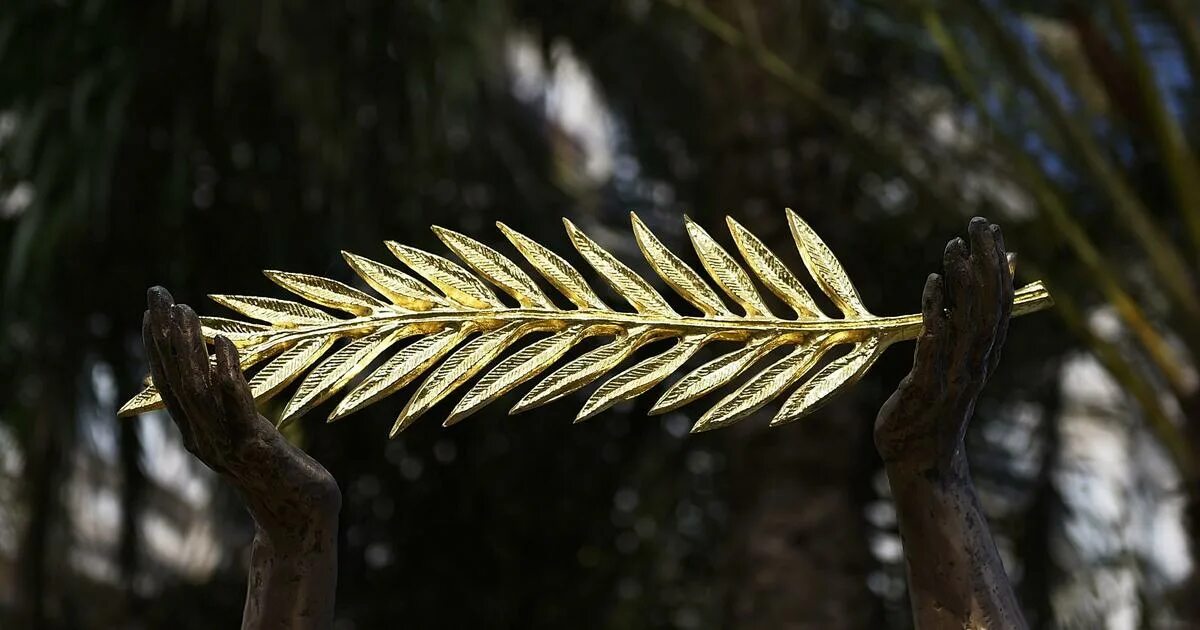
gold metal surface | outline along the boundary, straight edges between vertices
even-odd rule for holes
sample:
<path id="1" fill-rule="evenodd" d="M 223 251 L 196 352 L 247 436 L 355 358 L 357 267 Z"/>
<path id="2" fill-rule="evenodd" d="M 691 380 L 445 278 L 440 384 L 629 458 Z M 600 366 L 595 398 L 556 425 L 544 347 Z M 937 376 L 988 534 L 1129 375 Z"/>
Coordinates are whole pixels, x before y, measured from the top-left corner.
<path id="1" fill-rule="evenodd" d="M 343 252 L 349 266 L 387 301 L 333 280 L 299 273 L 265 271 L 270 280 L 314 304 L 347 313 L 341 318 L 304 303 L 265 297 L 214 295 L 213 300 L 262 324 L 215 317 L 201 318 L 207 340 L 223 334 L 238 346 L 244 371 L 267 362 L 251 376 L 250 389 L 257 400 L 270 398 L 301 378 L 279 421 L 289 423 L 360 379 L 334 408 L 329 420 L 340 418 L 390 395 L 430 370 L 400 413 L 391 431 L 393 436 L 482 372 L 444 421 L 448 427 L 549 369 L 577 345 L 594 336 L 608 340 L 558 368 L 537 382 L 509 413 L 515 413 L 553 401 L 611 373 L 645 345 L 662 342 L 663 348 L 604 381 L 584 404 L 575 421 L 581 421 L 651 389 L 681 369 L 707 344 L 722 342 L 737 346 L 690 370 L 663 391 L 650 411 L 654 415 L 680 408 L 749 373 L 745 381 L 710 407 L 692 429 L 700 432 L 734 423 L 790 391 L 770 425 L 795 421 L 859 379 L 891 344 L 916 337 L 922 326 L 920 315 L 879 317 L 869 313 L 836 256 L 798 215 L 787 209 L 788 223 L 806 268 L 841 316 L 826 315 L 793 272 L 748 229 L 728 218 L 731 235 L 745 267 L 703 229 L 685 217 L 685 226 L 708 280 L 662 244 L 636 216 L 632 216 L 634 235 L 651 268 L 700 314 L 679 314 L 657 289 L 565 219 L 569 239 L 583 259 L 633 308 L 633 312 L 608 307 L 570 262 L 502 224 L 496 224 L 526 261 L 574 306 L 562 309 L 515 261 L 462 234 L 434 226 L 434 233 L 470 270 L 446 258 L 388 241 L 388 249 L 421 279 L 381 263 Z M 1053 300 L 1039 281 L 1015 291 L 1014 316 L 1049 307 Z M 152 384 L 120 408 L 122 418 L 164 406 Z M 760 293 L 755 278 L 795 312 L 795 319 L 775 316 Z M 539 337 L 486 368 L 531 335 Z M 738 315 L 720 295 L 724 293 L 744 315 Z M 507 305 L 496 290 L 517 302 Z"/>

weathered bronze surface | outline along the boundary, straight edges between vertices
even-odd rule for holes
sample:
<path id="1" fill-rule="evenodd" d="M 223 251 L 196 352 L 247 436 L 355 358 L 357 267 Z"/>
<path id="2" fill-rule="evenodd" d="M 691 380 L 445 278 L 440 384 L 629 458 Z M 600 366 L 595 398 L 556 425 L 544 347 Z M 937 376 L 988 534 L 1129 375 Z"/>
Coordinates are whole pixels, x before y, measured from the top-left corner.
<path id="1" fill-rule="evenodd" d="M 257 410 L 239 365 L 237 349 L 225 338 L 216 339 L 215 354 L 211 361 L 200 332 L 201 326 L 196 314 L 187 305 L 175 305 L 167 290 L 155 286 L 148 293 L 148 307 L 144 317 L 143 338 L 153 379 L 180 434 L 186 449 L 237 489 L 256 525 L 242 628 L 257 630 L 278 629 L 324 630 L 332 627 L 337 575 L 337 534 L 341 495 L 336 481 L 320 464 L 286 440 Z"/>
<path id="2" fill-rule="evenodd" d="M 994 543 L 969 474 L 963 439 L 980 393 L 999 361 L 1013 307 L 1012 278 L 999 228 L 978 217 L 969 224 L 969 243 L 954 238 L 945 249 L 942 275 L 932 274 L 927 281 L 922 300 L 923 329 L 917 339 L 913 368 L 878 413 L 874 436 L 891 487 L 908 573 L 908 587 L 916 629 L 923 630 L 1020 630 L 1027 625 Z"/>
<path id="3" fill-rule="evenodd" d="M 461 398 L 444 423 L 453 424 L 548 369 L 580 341 L 597 335 L 612 340 L 544 376 L 510 411 L 516 413 L 556 400 L 614 370 L 644 344 L 673 339 L 668 349 L 640 361 L 604 382 L 579 410 L 576 421 L 590 418 L 617 403 L 644 393 L 679 369 L 705 345 L 724 340 L 741 346 L 688 372 L 660 395 L 650 413 L 662 413 L 692 402 L 749 371 L 749 380 L 711 406 L 697 421 L 694 431 L 720 428 L 743 418 L 790 390 L 771 425 L 795 421 L 859 379 L 890 344 L 916 337 L 922 328 L 921 315 L 875 316 L 866 309 L 845 270 L 827 246 L 795 212 L 787 211 L 790 228 L 808 272 L 839 311 L 837 318 L 825 314 L 795 275 L 746 228 L 728 218 L 731 234 L 745 267 L 698 225 L 685 218 L 686 227 L 707 279 L 666 248 L 635 215 L 632 219 L 634 235 L 649 264 L 673 290 L 699 310 L 698 315 L 680 314 L 646 281 L 566 220 L 566 228 L 577 251 L 634 310 L 625 312 L 606 305 L 571 264 L 539 244 L 499 223 L 500 229 L 524 258 L 574 306 L 567 309 L 557 306 L 528 274 L 501 253 L 462 234 L 435 227 L 434 232 L 471 270 L 440 256 L 388 241 L 392 253 L 421 278 L 347 252 L 346 262 L 387 301 L 333 280 L 304 274 L 266 271 L 272 281 L 315 304 L 348 313 L 344 319 L 303 303 L 266 297 L 212 295 L 213 300 L 263 324 L 212 317 L 200 318 L 207 340 L 223 334 L 238 347 L 244 371 L 266 362 L 248 381 L 255 400 L 269 398 L 304 375 L 279 421 L 292 421 L 334 395 L 390 351 L 390 355 L 340 399 L 329 419 L 338 419 L 388 396 L 429 371 L 396 419 L 393 436 L 529 335 L 543 335 L 490 368 Z M 1045 308 L 1052 300 L 1040 281 L 1015 291 L 1012 311 L 1017 315 Z M 121 408 L 122 417 L 162 407 L 160 395 L 152 384 Z M 752 277 L 775 294 L 796 313 L 789 319 L 770 312 Z M 759 361 L 778 348 L 790 348 L 786 355 L 762 367 Z M 814 370 L 835 348 L 849 347 L 842 356 Z M 512 297 L 515 307 L 497 297 L 496 288 Z M 416 337 L 409 344 L 392 351 L 402 340 Z M 738 306 L 735 313 L 721 293 Z"/>

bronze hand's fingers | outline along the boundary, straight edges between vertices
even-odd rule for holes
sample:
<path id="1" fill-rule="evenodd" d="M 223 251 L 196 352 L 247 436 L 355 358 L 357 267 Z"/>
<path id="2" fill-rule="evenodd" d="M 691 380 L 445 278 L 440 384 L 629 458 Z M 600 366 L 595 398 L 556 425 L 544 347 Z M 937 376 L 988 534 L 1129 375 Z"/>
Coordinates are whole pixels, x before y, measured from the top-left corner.
<path id="1" fill-rule="evenodd" d="M 939 274 L 933 272 L 927 277 L 922 296 L 922 318 L 924 326 L 922 334 L 936 337 L 944 335 L 946 323 L 944 278 Z"/>
<path id="2" fill-rule="evenodd" d="M 210 368 L 208 354 L 201 335 L 198 317 L 187 305 L 177 305 L 171 309 L 170 341 L 176 352 L 175 364 L 178 371 L 178 395 L 186 412 L 190 414 L 196 446 L 204 452 L 198 455 L 214 469 L 219 468 L 219 463 L 216 459 L 221 451 L 220 446 L 223 442 L 220 408 L 210 386 Z"/>
<path id="3" fill-rule="evenodd" d="M 974 326 L 975 308 L 974 292 L 978 289 L 974 286 L 966 242 L 961 238 L 954 238 L 946 246 L 943 262 L 944 282 L 946 293 L 945 304 L 947 311 L 945 334 L 945 342 L 947 346 L 947 357 L 948 383 L 952 388 L 960 383 L 962 377 L 958 374 L 963 368 L 968 355 Z"/>
<path id="4" fill-rule="evenodd" d="M 976 217 L 971 220 L 968 229 L 971 251 L 970 262 L 974 280 L 977 286 L 976 299 L 979 306 L 979 314 L 989 325 L 993 325 L 997 314 L 994 307 L 1001 289 L 995 238 L 986 219 L 981 217 Z"/>
<path id="5" fill-rule="evenodd" d="M 175 306 L 170 310 L 170 324 L 167 335 L 174 352 L 174 364 L 177 380 L 177 395 L 187 410 L 197 415 L 194 421 L 198 423 L 208 421 L 211 407 L 209 393 L 209 360 L 197 327 L 193 327 L 187 316 L 195 317 L 190 308 Z"/>
<path id="6" fill-rule="evenodd" d="M 986 379 L 986 353 L 994 332 L 994 316 L 988 316 L 981 312 L 986 291 L 981 285 L 975 262 L 967 252 L 966 243 L 959 237 L 947 246 L 945 262 L 948 280 L 949 324 L 945 368 L 947 372 L 945 398 L 952 405 L 954 421 L 959 426 L 942 438 L 942 448 L 956 450 L 974 407 L 975 400 Z"/>
<path id="7" fill-rule="evenodd" d="M 169 333 L 171 326 L 171 320 L 170 309 L 175 305 L 172 296 L 163 287 L 152 287 L 147 293 L 148 307 L 149 330 L 153 344 L 157 350 L 168 381 L 173 381 L 174 375 L 173 367 L 174 351 L 170 344 Z"/>
<path id="8" fill-rule="evenodd" d="M 922 296 L 922 307 L 923 329 L 916 341 L 913 371 L 915 378 L 925 381 L 933 380 L 941 390 L 944 370 L 942 364 L 944 359 L 946 316 L 944 309 L 944 297 L 945 293 L 942 276 L 935 273 L 928 276 Z"/>
<path id="9" fill-rule="evenodd" d="M 175 325 L 174 329 L 182 342 L 179 348 L 180 357 L 189 367 L 196 368 L 189 372 L 188 376 L 194 378 L 195 384 L 199 386 L 201 391 L 207 392 L 211 385 L 210 360 L 206 345 L 203 339 L 199 319 L 195 312 L 187 304 L 179 304 L 174 307 L 173 312 Z"/>
<path id="10" fill-rule="evenodd" d="M 1001 300 L 1004 293 L 1001 283 L 1001 266 L 1006 266 L 1006 262 L 1001 263 L 996 251 L 996 242 L 987 220 L 981 217 L 975 217 L 969 224 L 969 235 L 971 246 L 970 266 L 975 290 L 974 294 L 975 302 L 974 306 L 975 318 L 969 353 L 970 364 L 977 370 L 985 370 L 989 365 L 988 357 L 996 337 L 996 330 L 1002 311 Z"/>
<path id="11" fill-rule="evenodd" d="M 999 297 L 1000 317 L 996 329 L 996 335 L 989 358 L 989 375 L 993 372 L 999 361 L 1006 338 L 1014 297 L 1014 288 L 1012 270 L 1012 265 L 1005 247 L 1003 234 L 1000 226 L 993 224 L 990 228 L 995 243 L 996 255 L 998 260 L 997 265 L 999 269 L 1001 293 Z"/>
<path id="12" fill-rule="evenodd" d="M 971 322 L 973 302 L 972 297 L 972 277 L 969 267 L 969 253 L 966 242 L 960 236 L 949 241 L 945 249 L 943 261 L 944 284 L 946 292 L 945 306 L 948 310 L 949 332 L 957 337 L 957 330 L 968 327 Z"/>
<path id="13" fill-rule="evenodd" d="M 214 371 L 214 384 L 219 388 L 221 404 L 231 432 L 242 436 L 249 432 L 254 421 L 258 415 L 253 398 L 240 366 L 237 349 L 229 339 L 223 335 L 218 335 L 214 341 L 216 360 Z"/>
<path id="14" fill-rule="evenodd" d="M 195 453 L 194 431 L 190 419 L 177 396 L 171 373 L 166 368 L 170 354 L 163 332 L 159 306 L 164 302 L 154 292 L 159 291 L 166 296 L 165 301 L 170 302 L 170 295 L 163 289 L 156 287 L 151 289 L 148 303 L 149 309 L 144 313 L 143 328 L 143 342 L 146 350 L 153 384 L 160 394 L 172 418 L 180 431 L 185 449 Z M 157 340 L 160 336 L 164 339 L 161 343 Z"/>

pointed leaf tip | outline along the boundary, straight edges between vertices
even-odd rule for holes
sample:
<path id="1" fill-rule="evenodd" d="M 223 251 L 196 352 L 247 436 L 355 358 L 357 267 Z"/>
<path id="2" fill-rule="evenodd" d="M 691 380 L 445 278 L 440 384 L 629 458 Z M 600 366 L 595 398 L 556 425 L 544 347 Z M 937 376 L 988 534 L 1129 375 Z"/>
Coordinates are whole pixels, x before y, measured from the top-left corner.
<path id="1" fill-rule="evenodd" d="M 568 222 L 568 229 L 573 245 L 579 253 L 615 291 L 640 313 L 650 313 L 667 316 L 678 316 L 661 295 L 640 276 L 581 231 Z"/>
<path id="2" fill-rule="evenodd" d="M 690 267 L 663 244 L 644 223 L 634 215 L 632 221 L 635 240 L 653 269 L 676 293 L 691 303 L 705 315 L 732 315 L 716 292 Z"/>
<path id="3" fill-rule="evenodd" d="M 685 226 L 696 252 L 709 275 L 728 296 L 741 305 L 748 317 L 762 316 L 771 316 L 771 312 L 761 297 L 749 276 L 731 255 L 722 247 L 698 224 L 685 217 Z"/>
<path id="4" fill-rule="evenodd" d="M 810 273 L 826 294 L 838 307 L 846 317 L 873 317 L 862 302 L 844 267 L 825 243 L 807 223 L 794 211 L 786 209 L 789 227 L 804 262 Z"/>

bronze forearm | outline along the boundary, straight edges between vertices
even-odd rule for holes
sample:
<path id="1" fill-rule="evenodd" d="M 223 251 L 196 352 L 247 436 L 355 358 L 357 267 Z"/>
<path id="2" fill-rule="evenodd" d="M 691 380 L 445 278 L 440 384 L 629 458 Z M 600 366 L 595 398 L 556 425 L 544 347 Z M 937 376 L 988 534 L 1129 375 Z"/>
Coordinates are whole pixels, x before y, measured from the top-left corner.
<path id="1" fill-rule="evenodd" d="M 185 305 L 174 305 L 168 292 L 158 287 L 150 289 L 143 333 L 153 379 L 181 433 L 185 448 L 238 489 L 257 526 L 242 628 L 258 630 L 292 628 L 314 630 L 332 627 L 337 571 L 337 530 L 341 496 L 334 478 L 312 458 L 288 442 L 265 418 L 258 414 L 238 362 L 237 350 L 225 337 L 216 338 L 216 362 L 210 363 L 196 314 Z"/>
<path id="2" fill-rule="evenodd" d="M 964 448 L 964 432 L 974 412 L 976 399 L 997 363 L 1006 335 L 1012 300 L 1012 276 L 999 228 L 977 218 L 970 223 L 970 245 L 957 238 L 946 247 L 943 275 L 930 275 L 923 298 L 923 330 L 917 341 L 913 369 L 881 409 L 876 423 L 875 440 L 883 459 L 895 502 L 908 571 L 910 597 L 918 630 L 985 628 L 992 630 L 1021 629 L 1027 627 L 990 533 L 969 475 Z"/>
<path id="3" fill-rule="evenodd" d="M 962 628 L 1015 629 L 1026 628 L 1015 595 L 1004 570 L 964 462 L 955 466 L 956 471 L 949 475 L 923 473 L 904 466 L 888 466 L 887 472 L 895 503 L 904 546 L 915 625 L 922 630 L 958 630 Z"/>

